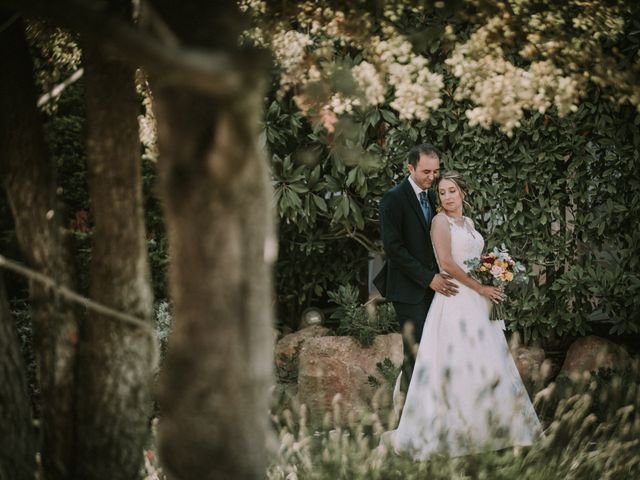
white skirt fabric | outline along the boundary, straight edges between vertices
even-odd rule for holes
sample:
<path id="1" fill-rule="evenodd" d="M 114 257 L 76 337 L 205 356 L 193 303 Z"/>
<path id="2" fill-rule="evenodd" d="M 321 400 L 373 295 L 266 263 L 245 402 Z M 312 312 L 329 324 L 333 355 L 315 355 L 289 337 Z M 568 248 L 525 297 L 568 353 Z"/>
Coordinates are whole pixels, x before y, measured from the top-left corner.
<path id="1" fill-rule="evenodd" d="M 500 323 L 489 320 L 490 302 L 466 286 L 460 285 L 458 294 L 449 298 L 436 293 L 427 317 L 412 376 L 398 428 L 385 435 L 385 443 L 389 441 L 398 453 L 406 453 L 418 460 L 424 460 L 435 453 L 458 456 L 511 447 L 531 445 L 541 432 L 541 426 L 512 358 Z"/>

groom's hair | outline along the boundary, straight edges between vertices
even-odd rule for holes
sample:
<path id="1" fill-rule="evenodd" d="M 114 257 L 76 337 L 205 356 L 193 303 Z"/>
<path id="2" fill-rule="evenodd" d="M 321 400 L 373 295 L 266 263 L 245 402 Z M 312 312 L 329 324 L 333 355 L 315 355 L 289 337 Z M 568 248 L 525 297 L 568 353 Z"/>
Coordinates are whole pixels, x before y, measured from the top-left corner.
<path id="1" fill-rule="evenodd" d="M 408 155 L 408 163 L 416 167 L 419 159 L 421 155 L 434 156 L 440 159 L 441 155 L 440 151 L 433 145 L 429 143 L 423 143 L 416 146 L 411 149 Z"/>

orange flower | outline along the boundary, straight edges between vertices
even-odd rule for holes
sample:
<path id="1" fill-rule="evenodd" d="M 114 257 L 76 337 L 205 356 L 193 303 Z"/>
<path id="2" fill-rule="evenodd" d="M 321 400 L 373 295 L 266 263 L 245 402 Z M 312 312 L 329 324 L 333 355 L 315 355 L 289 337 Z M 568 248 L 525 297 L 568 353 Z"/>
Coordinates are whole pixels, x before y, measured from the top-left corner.
<path id="1" fill-rule="evenodd" d="M 513 280 L 513 273 L 511 272 L 506 272 L 502 275 L 504 275 L 504 279 L 509 282 Z"/>

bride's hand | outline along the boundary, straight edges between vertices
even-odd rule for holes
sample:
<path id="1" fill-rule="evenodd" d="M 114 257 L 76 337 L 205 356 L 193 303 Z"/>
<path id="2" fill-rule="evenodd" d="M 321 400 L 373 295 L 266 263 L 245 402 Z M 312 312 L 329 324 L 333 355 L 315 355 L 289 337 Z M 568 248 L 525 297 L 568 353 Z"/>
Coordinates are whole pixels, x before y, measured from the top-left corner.
<path id="1" fill-rule="evenodd" d="M 481 295 L 486 297 L 496 304 L 501 302 L 504 298 L 504 295 L 502 291 L 499 287 L 489 286 L 482 286 L 479 291 Z"/>

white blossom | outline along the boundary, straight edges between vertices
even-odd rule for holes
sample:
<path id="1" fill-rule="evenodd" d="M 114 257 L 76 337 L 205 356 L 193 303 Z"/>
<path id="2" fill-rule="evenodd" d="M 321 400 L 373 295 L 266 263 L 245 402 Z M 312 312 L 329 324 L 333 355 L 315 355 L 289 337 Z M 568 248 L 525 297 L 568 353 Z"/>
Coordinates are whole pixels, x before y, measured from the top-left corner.
<path id="1" fill-rule="evenodd" d="M 528 69 L 518 67 L 507 60 L 501 48 L 491 43 L 490 38 L 492 30 L 498 27 L 499 22 L 495 21 L 489 23 L 472 34 L 468 41 L 457 46 L 451 56 L 446 62 L 460 81 L 456 94 L 456 99 L 469 98 L 478 106 L 466 112 L 470 125 L 479 125 L 486 128 L 495 122 L 503 132 L 511 135 L 514 128 L 518 127 L 525 109 L 536 110 L 544 114 L 551 105 L 555 104 L 561 116 L 577 109 L 575 105 L 579 96 L 578 82 L 576 78 L 566 75 L 549 60 L 532 62 Z"/>
<path id="2" fill-rule="evenodd" d="M 383 103 L 385 98 L 385 87 L 383 78 L 372 64 L 366 61 L 362 61 L 359 65 L 352 67 L 352 75 L 364 93 L 364 95 L 370 105 L 378 105 Z"/>
<path id="3" fill-rule="evenodd" d="M 272 39 L 272 45 L 276 60 L 282 69 L 281 88 L 285 91 L 293 85 L 300 83 L 301 77 L 304 77 L 305 67 L 306 48 L 314 43 L 309 35 L 292 30 L 277 32 Z"/>

